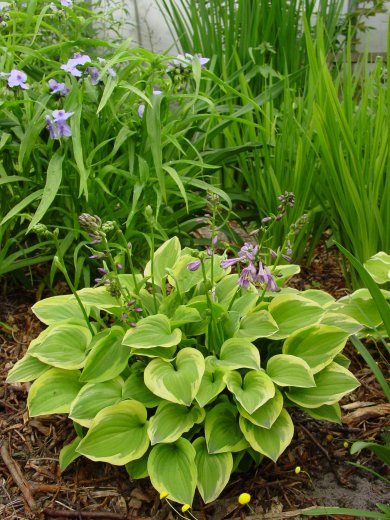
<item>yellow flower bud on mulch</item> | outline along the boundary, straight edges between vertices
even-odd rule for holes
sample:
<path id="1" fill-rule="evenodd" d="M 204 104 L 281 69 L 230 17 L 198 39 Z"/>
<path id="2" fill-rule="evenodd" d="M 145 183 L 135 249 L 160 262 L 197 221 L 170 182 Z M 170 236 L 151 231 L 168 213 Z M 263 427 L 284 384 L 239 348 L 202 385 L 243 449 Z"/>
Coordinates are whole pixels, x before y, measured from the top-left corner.
<path id="1" fill-rule="evenodd" d="M 238 498 L 238 502 L 242 505 L 244 505 L 249 503 L 251 499 L 251 495 L 247 493 L 241 493 Z"/>
<path id="2" fill-rule="evenodd" d="M 189 508 L 190 509 L 191 506 L 188 504 L 184 504 L 181 509 L 182 512 L 186 512 Z"/>
<path id="3" fill-rule="evenodd" d="M 166 498 L 169 494 L 168 493 L 164 491 L 165 492 L 161 492 L 160 495 L 160 500 L 162 500 Z"/>
<path id="4" fill-rule="evenodd" d="M 301 471 L 301 467 L 299 466 L 297 466 L 294 471 L 296 471 L 294 472 L 298 475 Z"/>

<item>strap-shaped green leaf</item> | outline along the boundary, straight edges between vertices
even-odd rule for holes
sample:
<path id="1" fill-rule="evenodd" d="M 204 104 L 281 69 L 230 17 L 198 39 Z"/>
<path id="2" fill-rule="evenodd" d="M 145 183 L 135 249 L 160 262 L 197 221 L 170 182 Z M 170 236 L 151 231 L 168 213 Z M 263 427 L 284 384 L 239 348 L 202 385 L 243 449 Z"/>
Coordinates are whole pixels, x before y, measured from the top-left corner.
<path id="1" fill-rule="evenodd" d="M 145 407 L 137 401 L 127 400 L 108 407 L 99 412 L 93 421 L 87 434 L 82 440 L 78 446 L 77 451 L 91 460 L 108 462 L 115 465 L 123 465 L 132 460 L 138 459 L 147 451 L 149 444 L 149 439 L 147 433 L 148 422 L 147 421 L 147 412 Z"/>
<path id="2" fill-rule="evenodd" d="M 190 406 L 198 391 L 200 386 L 202 377 L 205 370 L 205 362 L 203 356 L 198 350 L 191 348 L 183 348 L 178 354 L 175 360 L 175 365 L 160 359 L 155 359 L 149 363 L 145 370 L 144 377 L 146 386 L 156 395 L 169 401 Z"/>
<path id="3" fill-rule="evenodd" d="M 173 443 L 167 444 L 160 444 L 152 448 L 149 457 L 147 467 L 151 482 L 154 488 L 160 493 L 166 492 L 171 500 L 184 504 L 192 504 L 197 482 L 197 471 L 195 461 L 196 451 L 187 439 L 182 438 Z"/>
<path id="4" fill-rule="evenodd" d="M 281 354 L 270 357 L 266 370 L 267 374 L 272 380 L 276 384 L 280 386 L 290 386 L 307 388 L 315 386 L 313 374 L 309 366 L 305 360 L 293 355 Z"/>
<path id="5" fill-rule="evenodd" d="M 294 432 L 294 426 L 291 418 L 285 409 L 283 409 L 278 418 L 274 423 L 271 428 L 267 429 L 255 425 L 251 422 L 242 417 L 240 419 L 240 427 L 246 439 L 253 449 L 266 456 L 276 462 L 279 457 L 291 442 Z"/>
<path id="6" fill-rule="evenodd" d="M 246 374 L 243 381 L 239 372 L 235 371 L 232 371 L 226 374 L 225 379 L 228 388 L 233 394 L 237 400 L 250 415 L 254 412 L 275 395 L 275 387 L 270 377 L 266 374 L 264 370 L 259 371 L 251 371 Z"/>
<path id="7" fill-rule="evenodd" d="M 196 453 L 195 461 L 197 468 L 197 486 L 203 500 L 206 504 L 214 501 L 220 494 L 228 483 L 233 467 L 233 457 L 230 452 L 214 454 L 209 454 L 207 448 L 206 442 L 204 436 L 196 439 L 193 443 Z"/>
<path id="8" fill-rule="evenodd" d="M 168 348 L 179 344 L 182 334 L 180 329 L 175 329 L 171 332 L 171 325 L 169 319 L 163 314 L 156 314 L 142 319 L 138 322 L 136 327 L 129 330 L 126 334 L 123 340 L 123 344 L 138 349 L 147 349 L 157 347 L 161 347 Z"/>

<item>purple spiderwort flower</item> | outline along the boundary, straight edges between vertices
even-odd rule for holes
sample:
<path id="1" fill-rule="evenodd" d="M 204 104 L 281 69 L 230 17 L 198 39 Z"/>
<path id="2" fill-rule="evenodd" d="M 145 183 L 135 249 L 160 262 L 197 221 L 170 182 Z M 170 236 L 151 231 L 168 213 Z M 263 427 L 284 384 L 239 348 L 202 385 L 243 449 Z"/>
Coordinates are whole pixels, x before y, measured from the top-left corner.
<path id="1" fill-rule="evenodd" d="M 99 81 L 101 80 L 100 76 L 100 72 L 98 68 L 93 66 L 91 67 L 87 67 L 86 69 L 86 73 L 89 75 L 91 83 L 94 86 L 98 85 Z"/>
<path id="2" fill-rule="evenodd" d="M 67 63 L 60 66 L 61 69 L 66 71 L 73 75 L 75 77 L 81 77 L 83 72 L 76 68 L 80 65 L 85 65 L 86 63 L 90 63 L 91 61 L 90 57 L 87 55 L 82 55 L 78 53 L 76 53 L 73 58 L 69 59 Z"/>
<path id="3" fill-rule="evenodd" d="M 137 111 L 140 118 L 144 118 L 143 117 L 145 110 L 145 106 L 144 104 L 140 104 Z M 162 91 L 161 91 L 157 89 L 153 89 L 152 95 L 158 95 L 162 94 Z"/>
<path id="4" fill-rule="evenodd" d="M 107 69 L 107 73 L 112 77 L 116 77 L 116 73 L 114 69 L 112 67 L 108 67 Z M 105 65 L 107 62 L 104 58 L 98 57 L 98 61 L 103 65 Z"/>
<path id="5" fill-rule="evenodd" d="M 24 90 L 28 89 L 29 87 L 26 83 L 27 79 L 27 75 L 22 71 L 16 69 L 12 69 L 10 73 L 0 73 L 0 75 L 4 77 L 8 77 L 7 83 L 10 88 L 16 87 L 20 87 Z"/>
<path id="6" fill-rule="evenodd" d="M 166 70 L 168 72 L 176 68 L 180 68 L 184 69 L 192 65 L 193 59 L 194 61 L 194 56 L 189 53 L 183 54 L 178 54 L 176 58 L 169 62 L 168 63 Z M 210 59 L 202 56 L 201 54 L 196 54 L 196 56 L 199 61 L 202 68 L 210 61 Z"/>
<path id="7" fill-rule="evenodd" d="M 72 116 L 75 112 L 66 112 L 63 110 L 54 110 L 52 113 L 52 117 L 46 116 L 45 118 L 50 135 L 51 139 L 59 139 L 62 137 L 68 137 L 72 135 L 71 129 L 66 122 L 68 118 Z"/>
<path id="8" fill-rule="evenodd" d="M 186 267 L 190 271 L 197 271 L 201 264 L 201 261 L 199 260 L 194 260 L 196 261 L 189 262 Z"/>
<path id="9" fill-rule="evenodd" d="M 66 7 L 72 7 L 73 3 L 73 0 L 60 0 L 60 2 L 61 6 Z"/>
<path id="10" fill-rule="evenodd" d="M 62 96 L 66 96 L 69 92 L 69 88 L 66 87 L 65 83 L 59 83 L 54 79 L 49 79 L 48 82 L 52 94 L 58 93 Z"/>

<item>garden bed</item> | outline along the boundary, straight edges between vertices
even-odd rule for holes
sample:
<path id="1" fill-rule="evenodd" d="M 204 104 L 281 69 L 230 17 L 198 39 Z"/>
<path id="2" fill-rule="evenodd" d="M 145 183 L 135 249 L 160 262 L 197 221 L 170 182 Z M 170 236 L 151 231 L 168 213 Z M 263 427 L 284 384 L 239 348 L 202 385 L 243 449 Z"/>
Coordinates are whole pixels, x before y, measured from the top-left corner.
<path id="1" fill-rule="evenodd" d="M 83 458 L 78 459 L 61 475 L 58 463 L 59 449 L 73 439 L 74 433 L 71 421 L 60 415 L 29 419 L 26 406 L 28 383 L 3 384 L 9 369 L 22 356 L 31 341 L 43 328 L 30 309 L 36 298 L 35 292 L 8 291 L 8 295 L 2 297 L 0 322 L 7 325 L 0 327 L 1 354 L 0 427 L 2 438 L 0 473 L 0 515 L 4 520 L 65 518 L 144 519 L 169 519 L 178 518 L 165 501 L 161 501 L 147 479 L 131 481 L 124 468 L 101 463 L 95 463 Z M 301 509 L 319 505 L 375 509 L 375 503 L 390 503 L 390 490 L 382 481 L 347 463 L 351 461 L 361 463 L 386 477 L 386 466 L 368 452 L 362 452 L 357 456 L 350 456 L 347 444 L 355 440 L 375 440 L 380 442 L 383 430 L 389 423 L 390 407 L 373 375 L 353 348 L 349 346 L 346 353 L 352 361 L 351 369 L 362 385 L 342 401 L 343 425 L 314 420 L 297 411 L 291 415 L 296 426 L 294 440 L 276 464 L 266 459 L 255 472 L 247 474 L 234 474 L 229 484 L 218 500 L 205 506 L 197 495 L 192 511 L 199 520 L 234 518 L 290 518 L 299 517 Z M 335 257 L 322 245 L 316 251 L 311 268 L 302 268 L 302 273 L 292 283 L 301 289 L 308 286 L 320 287 L 340 297 L 347 292 Z M 237 498 L 241 492 L 250 492 L 252 512 L 247 506 L 239 506 Z"/>

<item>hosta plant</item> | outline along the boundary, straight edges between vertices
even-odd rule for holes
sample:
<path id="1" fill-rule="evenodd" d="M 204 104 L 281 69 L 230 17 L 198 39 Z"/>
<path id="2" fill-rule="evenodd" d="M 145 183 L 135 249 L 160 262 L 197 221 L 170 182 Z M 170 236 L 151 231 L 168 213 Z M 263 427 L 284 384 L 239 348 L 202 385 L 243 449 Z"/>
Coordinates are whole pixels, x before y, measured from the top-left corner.
<path id="1" fill-rule="evenodd" d="M 264 456 L 276 462 L 294 436 L 293 414 L 296 407 L 315 418 L 338 422 L 340 418 L 339 400 L 358 386 L 358 382 L 348 369 L 348 359 L 341 353 L 348 338 L 362 327 L 357 320 L 345 314 L 332 312 L 335 298 L 319 290 L 300 291 L 283 287 L 285 280 L 300 269 L 291 265 L 271 265 L 259 231 L 257 244 L 246 243 L 233 258 L 230 248 L 223 250 L 216 229 L 212 226 L 210 246 L 205 252 L 182 247 L 175 236 L 155 250 L 150 236 L 151 257 L 142 273 L 124 273 L 134 254 L 130 244 L 120 252 L 107 248 L 107 232 L 118 233 L 115 223 L 102 223 L 98 217 L 83 214 L 80 221 L 93 238 L 93 258 L 100 264 L 96 287 L 83 289 L 74 294 L 50 297 L 35 304 L 32 310 L 47 327 L 30 345 L 25 356 L 9 371 L 8 382 L 33 381 L 28 396 L 29 416 L 65 413 L 73 420 L 77 437 L 60 452 L 60 463 L 62 470 L 81 454 L 90 459 L 124 466 L 132 479 L 148 477 L 157 491 L 180 503 L 191 504 L 197 488 L 205 503 L 215 500 L 226 486 L 232 473 L 260 464 Z"/>

